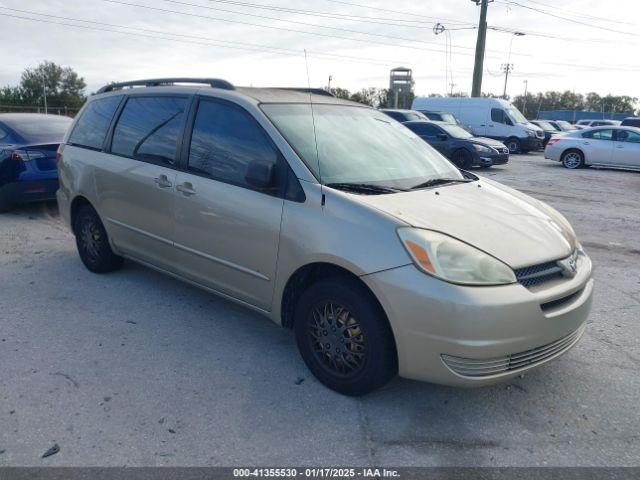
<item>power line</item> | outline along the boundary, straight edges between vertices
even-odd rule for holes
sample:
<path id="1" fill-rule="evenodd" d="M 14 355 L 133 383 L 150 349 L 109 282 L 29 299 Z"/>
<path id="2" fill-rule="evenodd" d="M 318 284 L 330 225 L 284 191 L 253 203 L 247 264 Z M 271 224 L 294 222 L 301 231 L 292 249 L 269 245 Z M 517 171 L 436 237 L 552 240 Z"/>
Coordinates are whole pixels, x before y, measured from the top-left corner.
<path id="1" fill-rule="evenodd" d="M 581 25 L 614 33 L 633 36 L 640 36 L 640 35 L 632 32 L 623 31 L 586 22 L 567 17 L 562 16 L 546 10 L 522 4 L 518 2 L 509 0 L 504 1 L 500 0 L 495 0 L 499 3 L 515 6 L 540 13 L 554 18 Z"/>
<path id="2" fill-rule="evenodd" d="M 219 21 L 273 29 L 316 36 L 346 40 L 369 44 L 375 44 L 397 48 L 406 48 L 425 51 L 439 52 L 439 50 L 411 45 L 401 45 L 377 41 L 369 39 L 365 39 L 340 36 L 326 33 L 314 32 L 270 25 L 259 24 L 238 20 L 229 19 L 167 9 L 152 6 L 133 3 L 116 0 L 101 0 L 110 3 L 136 7 L 168 13 Z M 461 52 L 454 52 L 458 55 L 471 55 Z M 365 32 L 355 32 L 362 34 Z"/>
<path id="3" fill-rule="evenodd" d="M 258 4 L 234 0 L 207 0 L 210 2 L 220 3 L 247 7 L 250 8 L 290 13 L 301 15 L 329 18 L 348 21 L 376 24 L 395 26 L 406 28 L 431 29 L 430 26 L 424 25 L 424 21 L 416 20 L 393 18 L 364 16 L 360 15 L 336 13 L 337 12 L 323 12 L 315 10 L 307 10 L 285 7 L 263 4 Z M 419 25 L 411 25 L 416 23 Z"/>
<path id="4" fill-rule="evenodd" d="M 595 16 L 573 11 L 560 7 L 556 5 L 552 5 L 535 0 L 527 0 L 531 3 L 537 4 L 544 7 L 551 8 L 555 10 L 559 10 L 568 14 L 588 19 L 607 22 L 612 23 L 628 25 L 635 25 L 635 23 L 618 20 Z"/>
<path id="5" fill-rule="evenodd" d="M 252 13 L 242 12 L 214 7 L 177 0 L 163 0 L 166 2 L 178 5 L 200 8 L 245 16 L 301 25 L 317 28 L 321 28 L 348 33 L 386 38 L 408 42 L 419 43 L 433 45 L 438 43 L 410 38 L 362 31 L 345 28 L 337 27 L 288 19 L 286 20 L 280 18 Z M 456 46 L 456 48 L 469 49 L 469 47 L 461 46 Z M 122 3 L 118 1 L 113 1 L 113 3 Z M 113 0 L 103 0 L 111 2 Z"/>
<path id="6" fill-rule="evenodd" d="M 461 23 L 469 25 L 473 25 L 473 22 L 467 21 L 463 21 L 452 19 L 443 18 L 428 16 L 412 12 L 406 12 L 379 7 L 372 7 L 368 5 L 364 5 L 356 3 L 338 0 L 324 0 L 333 3 L 346 5 L 360 7 L 369 10 L 381 11 L 399 14 L 407 16 L 418 17 L 426 19 L 430 19 L 438 21 L 445 21 L 449 23 Z"/>
<path id="7" fill-rule="evenodd" d="M 149 33 L 153 35 L 115 30 L 43 19 L 27 17 L 5 13 L 2 15 L 8 17 L 45 23 L 97 31 L 101 31 L 148 38 L 209 46 L 213 46 L 265 53 L 303 57 L 303 51 L 265 45 L 229 41 L 191 35 L 179 34 L 127 26 L 59 16 L 4 7 L 0 8 L 7 10 L 77 22 L 81 22 L 108 27 L 135 30 Z M 385 62 L 381 59 L 372 59 L 368 58 L 334 54 L 323 52 L 310 52 L 315 58 L 331 57 L 340 58 L 363 63 L 388 66 L 388 64 L 399 60 L 389 60 Z M 167 35 L 187 38 L 187 40 L 167 37 Z M 206 41 L 196 41 L 197 39 Z"/>

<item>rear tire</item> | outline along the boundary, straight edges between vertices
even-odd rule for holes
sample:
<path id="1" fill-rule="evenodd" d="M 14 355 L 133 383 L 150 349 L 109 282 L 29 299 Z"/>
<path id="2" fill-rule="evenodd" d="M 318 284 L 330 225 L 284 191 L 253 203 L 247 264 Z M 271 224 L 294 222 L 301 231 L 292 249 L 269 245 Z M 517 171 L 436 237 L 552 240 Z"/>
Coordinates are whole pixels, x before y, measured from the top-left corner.
<path id="1" fill-rule="evenodd" d="M 461 149 L 454 152 L 452 156 L 452 162 L 459 168 L 467 170 L 471 167 L 473 162 L 472 156 L 466 149 Z"/>
<path id="2" fill-rule="evenodd" d="M 512 154 L 521 153 L 521 143 L 519 139 L 514 137 L 508 139 L 504 142 L 505 144 L 508 148 L 511 155 Z"/>
<path id="3" fill-rule="evenodd" d="M 584 167 L 584 156 L 582 152 L 578 150 L 568 150 L 562 154 L 561 161 L 564 167 L 568 169 L 578 169 Z"/>
<path id="4" fill-rule="evenodd" d="M 317 379 L 327 387 L 345 395 L 354 396 L 364 395 L 388 383 L 397 373 L 397 356 L 394 338 L 386 317 L 377 303 L 365 287 L 356 281 L 347 277 L 334 277 L 320 280 L 308 288 L 301 296 L 295 308 L 294 327 L 297 344 L 304 362 Z"/>
<path id="5" fill-rule="evenodd" d="M 81 207 L 74 220 L 74 230 L 78 252 L 83 263 L 87 269 L 95 273 L 107 273 L 116 270 L 122 266 L 123 258 L 117 255 L 113 252 L 109 243 L 108 235 L 96 211 L 89 204 Z"/>

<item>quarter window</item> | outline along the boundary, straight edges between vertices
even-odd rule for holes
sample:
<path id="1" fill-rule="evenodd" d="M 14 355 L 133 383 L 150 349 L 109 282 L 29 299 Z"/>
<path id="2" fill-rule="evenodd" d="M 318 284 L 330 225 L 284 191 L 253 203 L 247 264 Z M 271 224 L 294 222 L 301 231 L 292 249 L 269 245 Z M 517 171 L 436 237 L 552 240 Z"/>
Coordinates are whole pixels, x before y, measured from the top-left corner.
<path id="1" fill-rule="evenodd" d="M 244 181 L 248 165 L 253 161 L 271 162 L 275 165 L 278 160 L 278 154 L 261 128 L 257 123 L 248 113 L 241 109 L 227 104 L 205 100 L 201 100 L 195 120 L 191 141 L 188 164 L 188 170 L 222 181 L 248 188 L 253 188 Z"/>
<path id="2" fill-rule="evenodd" d="M 92 101 L 88 104 L 81 116 L 78 120 L 69 139 L 69 143 L 73 145 L 91 148 L 101 150 L 110 124 L 113 116 L 121 100 L 121 96 L 112 96 Z"/>
<path id="3" fill-rule="evenodd" d="M 112 153 L 129 157 L 146 162 L 173 165 L 176 160 L 178 139 L 181 135 L 187 99 L 182 97 L 157 96 L 129 97 L 114 131 L 111 149 Z"/>

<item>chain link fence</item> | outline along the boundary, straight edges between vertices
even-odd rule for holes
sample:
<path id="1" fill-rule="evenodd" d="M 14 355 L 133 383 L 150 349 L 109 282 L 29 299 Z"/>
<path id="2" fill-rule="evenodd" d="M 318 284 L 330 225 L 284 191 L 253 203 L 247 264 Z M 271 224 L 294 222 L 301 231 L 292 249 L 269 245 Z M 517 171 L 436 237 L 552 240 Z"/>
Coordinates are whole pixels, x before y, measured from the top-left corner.
<path id="1" fill-rule="evenodd" d="M 18 105 L 0 104 L 0 113 L 45 113 L 45 108 L 42 106 Z M 47 106 L 46 113 L 51 114 L 73 117 L 77 114 L 81 107 L 57 106 L 53 105 L 51 106 Z"/>

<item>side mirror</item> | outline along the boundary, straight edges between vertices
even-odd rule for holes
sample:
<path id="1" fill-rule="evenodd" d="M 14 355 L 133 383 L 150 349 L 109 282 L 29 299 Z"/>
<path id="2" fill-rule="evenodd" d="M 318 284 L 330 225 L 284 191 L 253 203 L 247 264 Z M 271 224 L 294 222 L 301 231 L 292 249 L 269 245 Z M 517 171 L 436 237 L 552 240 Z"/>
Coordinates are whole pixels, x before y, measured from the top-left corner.
<path id="1" fill-rule="evenodd" d="M 246 174 L 245 175 L 245 179 L 248 184 L 258 189 L 263 190 L 273 187 L 275 174 L 275 166 L 272 162 L 255 160 L 248 165 Z"/>
<path id="2" fill-rule="evenodd" d="M 443 133 L 439 133 L 437 136 L 437 139 L 443 141 L 449 140 L 448 139 L 448 135 Z"/>

